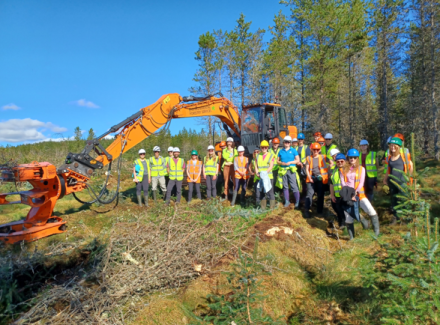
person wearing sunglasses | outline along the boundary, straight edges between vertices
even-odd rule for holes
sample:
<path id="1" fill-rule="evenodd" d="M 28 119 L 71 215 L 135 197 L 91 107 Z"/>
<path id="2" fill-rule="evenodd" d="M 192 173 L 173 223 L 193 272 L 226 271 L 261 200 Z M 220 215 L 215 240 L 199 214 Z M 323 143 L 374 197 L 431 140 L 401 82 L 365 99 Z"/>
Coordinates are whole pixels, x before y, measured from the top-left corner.
<path id="1" fill-rule="evenodd" d="M 273 155 L 269 151 L 269 145 L 268 141 L 264 140 L 260 143 L 261 153 L 257 156 L 257 160 L 255 165 L 256 177 L 257 175 L 260 179 L 257 186 L 257 191 L 256 204 L 259 205 L 260 203 L 262 210 L 266 209 L 267 203 L 267 198 L 269 198 L 270 204 L 271 209 L 275 208 L 274 185 L 272 169 L 273 169 L 274 163 Z M 267 173 L 267 177 L 263 177 L 263 172 Z"/>
<path id="2" fill-rule="evenodd" d="M 403 144 L 400 138 L 395 137 L 390 140 L 389 147 L 389 154 L 387 157 L 387 171 L 383 180 L 384 185 L 388 185 L 390 190 L 391 198 L 391 204 L 393 215 L 392 225 L 398 222 L 399 218 L 395 209 L 395 207 L 398 203 L 398 195 L 400 191 L 398 187 L 391 181 L 391 179 L 395 182 L 400 185 L 406 183 L 405 174 L 412 175 L 413 171 L 413 164 L 411 159 L 411 155 L 401 148 Z M 390 176 L 391 175 L 395 176 L 392 178 Z"/>
<path id="3" fill-rule="evenodd" d="M 133 167 L 133 181 L 136 182 L 136 191 L 138 203 L 139 207 L 142 207 L 142 189 L 144 193 L 145 206 L 148 206 L 148 196 L 149 184 L 151 181 L 151 176 L 149 160 L 145 159 L 146 153 L 145 149 L 140 149 L 138 153 L 139 154 L 139 158 L 135 160 Z"/>
<path id="4" fill-rule="evenodd" d="M 310 145 L 311 151 L 311 156 L 307 157 L 306 162 L 306 169 L 307 177 L 306 181 L 307 185 L 307 195 L 305 205 L 305 217 L 308 218 L 310 217 L 310 209 L 312 205 L 312 200 L 315 192 L 318 196 L 317 205 L 317 213 L 322 215 L 324 204 L 324 185 L 328 183 L 328 166 L 325 159 L 324 155 L 320 154 L 321 150 L 321 145 L 316 142 Z"/>
<path id="5" fill-rule="evenodd" d="M 234 159 L 238 154 L 237 149 L 234 148 L 234 141 L 232 137 L 228 137 L 226 141 L 227 146 L 222 152 L 222 157 L 224 160 L 222 167 L 223 174 L 224 178 L 224 190 L 225 200 L 229 199 L 228 198 L 229 190 L 229 186 L 231 179 L 235 176 L 234 167 Z"/>
<path id="6" fill-rule="evenodd" d="M 203 176 L 206 181 L 207 191 L 207 197 L 209 201 L 212 198 L 216 198 L 217 192 L 216 184 L 219 170 L 218 166 L 219 164 L 219 158 L 215 153 L 215 149 L 213 145 L 209 145 L 207 149 L 207 155 L 204 159 L 203 170 Z"/>
<path id="7" fill-rule="evenodd" d="M 276 186 L 283 189 L 283 194 L 285 199 L 285 203 L 284 207 L 289 207 L 290 203 L 289 184 L 295 198 L 295 208 L 298 208 L 300 200 L 300 195 L 301 185 L 296 165 L 300 162 L 300 159 L 297 150 L 291 147 L 292 138 L 290 136 L 286 136 L 283 141 L 284 147 L 279 153 L 277 160 L 280 167 L 278 173 Z M 296 138 L 293 140 L 297 140 Z"/>
<path id="8" fill-rule="evenodd" d="M 365 175 L 366 175 L 365 169 L 359 164 L 359 151 L 356 149 L 350 149 L 347 154 L 348 159 L 348 163 L 344 165 L 343 176 L 340 180 L 343 189 L 346 186 L 353 188 L 355 191 L 356 195 L 353 199 L 357 212 L 361 207 L 364 212 L 368 214 L 371 220 L 375 234 L 379 236 L 379 219 L 375 210 L 366 196 L 364 190 Z M 356 220 L 362 223 L 364 229 L 368 229 L 369 225 L 368 221 L 360 217 L 359 213 L 351 214 L 346 213 L 346 217 L 345 221 L 351 240 L 355 237 L 353 221 Z"/>
<path id="9" fill-rule="evenodd" d="M 342 205 L 340 193 L 342 188 L 341 181 L 341 177 L 343 177 L 343 169 L 346 161 L 346 157 L 343 153 L 339 153 L 335 155 L 335 167 L 332 172 L 330 178 L 330 186 L 331 204 L 333 209 L 337 215 L 338 225 L 341 230 L 345 228 L 345 218 L 344 211 Z"/>
<path id="10" fill-rule="evenodd" d="M 327 159 L 330 163 L 333 159 L 331 153 L 331 152 L 333 149 L 337 149 L 337 145 L 333 143 L 333 136 L 331 133 L 327 133 L 324 137 L 325 144 L 321 149 L 321 153 L 326 156 Z"/>

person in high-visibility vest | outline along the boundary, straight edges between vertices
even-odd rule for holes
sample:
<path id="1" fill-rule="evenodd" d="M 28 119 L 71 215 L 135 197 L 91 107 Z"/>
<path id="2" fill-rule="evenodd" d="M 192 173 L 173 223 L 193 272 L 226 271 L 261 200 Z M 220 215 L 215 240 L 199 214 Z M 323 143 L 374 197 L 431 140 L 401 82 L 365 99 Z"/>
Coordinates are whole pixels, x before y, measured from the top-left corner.
<path id="1" fill-rule="evenodd" d="M 327 159 L 327 161 L 329 161 L 333 159 L 330 154 L 330 150 L 335 149 L 337 149 L 337 145 L 333 143 L 333 137 L 331 133 L 327 133 L 324 137 L 325 144 L 321 149 L 321 154 L 325 155 Z"/>
<path id="2" fill-rule="evenodd" d="M 274 161 L 274 166 L 272 172 L 274 176 L 274 180 L 276 180 L 278 176 L 278 172 L 279 168 L 278 163 L 278 155 L 281 149 L 280 146 L 280 141 L 276 136 L 272 141 L 272 148 L 269 149 L 269 152 L 272 153 Z"/>
<path id="3" fill-rule="evenodd" d="M 173 157 L 169 161 L 167 165 L 167 169 L 169 176 L 169 182 L 167 186 L 166 205 L 170 204 L 171 195 L 174 188 L 176 188 L 176 204 L 179 204 L 181 199 L 181 193 L 183 177 L 184 177 L 185 163 L 183 159 L 179 157 L 180 153 L 180 149 L 176 146 L 173 150 Z"/>
<path id="4" fill-rule="evenodd" d="M 353 188 L 356 193 L 356 197 L 352 199 L 354 203 L 354 207 L 350 207 L 344 206 L 345 214 L 345 222 L 351 239 L 355 237 L 353 221 L 356 220 L 362 223 L 364 229 L 369 229 L 369 224 L 367 220 L 360 217 L 359 210 L 359 206 L 366 213 L 368 214 L 371 219 L 374 231 L 377 237 L 379 234 L 379 219 L 376 212 L 371 203 L 365 195 L 364 189 L 365 175 L 365 168 L 360 165 L 359 160 L 359 151 L 353 148 L 347 151 L 348 162 L 345 164 L 343 174 L 345 176 L 340 179 L 342 188 L 346 186 Z M 347 212 L 351 211 L 351 213 Z"/>
<path id="5" fill-rule="evenodd" d="M 298 208 L 300 200 L 300 190 L 301 186 L 299 177 L 296 166 L 300 161 L 299 155 L 295 148 L 292 148 L 291 145 L 292 138 L 290 136 L 286 136 L 283 140 L 283 144 L 284 148 L 279 152 L 277 159 L 280 167 L 278 173 L 277 186 L 282 188 L 285 200 L 284 207 L 289 207 L 290 203 L 289 184 L 292 192 L 293 192 L 295 200 L 295 208 Z"/>
<path id="6" fill-rule="evenodd" d="M 245 199 L 247 184 L 247 180 L 249 176 L 249 162 L 248 158 L 244 156 L 245 150 L 243 146 L 239 146 L 237 150 L 238 152 L 238 156 L 234 158 L 235 181 L 235 185 L 233 194 L 233 198 L 231 202 L 231 206 L 234 206 L 240 188 L 241 186 L 241 190 L 240 201 L 242 205 L 245 203 Z"/>
<path id="7" fill-rule="evenodd" d="M 233 147 L 234 143 L 234 142 L 233 138 L 229 137 L 226 141 L 227 146 L 222 152 L 222 157 L 224 160 L 222 167 L 223 174 L 224 180 L 224 191 L 225 199 L 227 199 L 228 198 L 229 182 L 234 176 L 234 158 L 239 155 L 238 154 L 237 150 Z"/>
<path id="8" fill-rule="evenodd" d="M 144 193 L 145 206 L 148 206 L 148 196 L 149 184 L 151 181 L 151 177 L 149 161 L 145 159 L 146 152 L 144 149 L 140 149 L 138 153 L 139 153 L 139 159 L 136 159 L 133 166 L 133 179 L 136 184 L 136 192 L 139 206 L 142 207 L 142 189 Z"/>
<path id="9" fill-rule="evenodd" d="M 152 187 L 153 199 L 156 200 L 156 193 L 158 185 L 159 184 L 162 191 L 164 197 L 166 197 L 166 185 L 165 176 L 167 173 L 166 166 L 166 162 L 164 158 L 160 156 L 160 147 L 158 146 L 153 147 L 154 156 L 149 158 L 149 162 L 151 171 Z"/>
<path id="10" fill-rule="evenodd" d="M 329 177 L 330 177 L 332 172 L 335 167 L 336 169 L 335 156 L 340 153 L 339 149 L 334 148 L 330 150 L 328 154 L 333 159 L 327 159 L 327 160 L 329 164 Z"/>
<path id="11" fill-rule="evenodd" d="M 249 172 L 251 177 L 250 177 L 252 181 L 254 192 L 255 198 L 257 194 L 257 187 L 259 179 L 259 178 L 256 173 L 256 165 L 258 156 L 260 153 L 260 149 L 261 148 L 257 147 L 254 149 L 252 161 L 251 160 L 250 165 Z"/>
<path id="12" fill-rule="evenodd" d="M 269 151 L 269 145 L 268 141 L 264 140 L 260 143 L 261 153 L 257 156 L 257 160 L 255 166 L 256 175 L 259 179 L 257 186 L 256 204 L 261 206 L 262 209 L 266 209 L 267 203 L 267 198 L 269 198 L 270 204 L 271 209 L 275 208 L 275 203 L 274 188 L 274 183 L 272 170 L 274 165 L 273 156 Z"/>
<path id="13" fill-rule="evenodd" d="M 341 177 L 343 177 L 343 168 L 346 161 L 345 155 L 339 152 L 335 157 L 335 167 L 329 179 L 330 185 L 331 205 L 337 216 L 339 229 L 342 230 L 345 228 L 345 216 L 344 211 L 342 207 L 342 203 L 341 199 L 340 192 L 342 188 L 341 181 Z"/>
<path id="14" fill-rule="evenodd" d="M 169 146 L 167 150 L 168 152 L 168 157 L 165 157 L 165 168 L 169 163 L 170 159 L 174 158 L 173 157 L 173 153 L 174 147 Z M 167 170 L 166 172 L 165 179 L 166 182 L 166 186 L 168 186 L 169 180 L 169 175 Z M 174 187 L 172 191 L 171 195 L 176 195 L 176 187 Z M 166 195 L 164 195 L 164 200 L 166 199 Z"/>
<path id="15" fill-rule="evenodd" d="M 318 139 L 322 137 L 322 133 L 320 132 L 316 132 L 312 135 L 314 136 L 314 141 L 317 142 L 318 142 Z"/>
<path id="16" fill-rule="evenodd" d="M 399 188 L 390 181 L 392 178 L 394 182 L 400 185 L 406 183 L 405 174 L 412 175 L 413 171 L 413 165 L 410 153 L 406 152 L 405 150 L 401 150 L 403 144 L 400 138 L 395 137 L 390 140 L 389 146 L 390 152 L 387 158 L 387 171 L 385 176 L 383 180 L 384 185 L 388 185 L 390 190 L 391 198 L 391 206 L 393 210 L 393 219 L 391 224 L 395 224 L 396 222 L 400 220 L 395 207 L 398 203 L 398 198 L 397 196 L 400 192 Z M 391 174 L 394 178 L 389 177 Z"/>
<path id="17" fill-rule="evenodd" d="M 377 156 L 377 152 L 371 151 L 369 147 L 369 142 L 364 139 L 360 141 L 360 150 L 361 148 L 360 161 L 363 167 L 364 167 L 366 171 L 366 177 L 364 187 L 365 191 L 365 195 L 366 195 L 370 202 L 372 202 L 374 197 L 374 187 L 377 186 L 378 165 Z"/>
<path id="18" fill-rule="evenodd" d="M 302 198 L 306 198 L 307 188 L 306 181 L 307 177 L 306 170 L 305 171 L 306 157 L 307 157 L 311 155 L 310 147 L 304 143 L 305 141 L 305 136 L 303 133 L 299 133 L 297 137 L 298 141 L 298 145 L 297 149 L 296 149 L 300 157 L 300 163 L 296 164 L 299 171 L 300 181 L 301 179 L 302 194 Z"/>
<path id="19" fill-rule="evenodd" d="M 187 202 L 189 203 L 191 202 L 194 188 L 195 187 L 197 195 L 197 198 L 201 200 L 201 196 L 200 185 L 202 169 L 202 162 L 198 160 L 198 153 L 195 149 L 191 153 L 191 160 L 188 161 L 186 170 L 187 176 L 187 180 L 189 188 L 188 194 L 188 198 Z"/>
<path id="20" fill-rule="evenodd" d="M 207 196 L 208 200 L 212 198 L 216 198 L 217 194 L 217 190 L 216 185 L 217 180 L 219 171 L 219 157 L 215 153 L 215 149 L 213 145 L 209 145 L 207 149 L 208 152 L 206 157 L 204 158 L 203 171 L 203 176 L 206 181 L 207 191 Z"/>
<path id="21" fill-rule="evenodd" d="M 318 197 L 317 204 L 317 213 L 322 215 L 324 204 L 324 187 L 328 182 L 328 168 L 325 157 L 324 155 L 320 154 L 321 150 L 321 144 L 314 142 L 316 143 L 312 143 L 310 147 L 312 152 L 311 156 L 307 157 L 306 162 L 306 169 L 307 177 L 306 181 L 307 185 L 307 195 L 305 205 L 305 217 L 309 218 L 310 209 L 312 205 L 312 201 L 315 191 Z"/>
<path id="22" fill-rule="evenodd" d="M 320 154 L 322 154 L 322 149 L 325 145 L 325 139 L 321 136 L 320 138 L 319 136 L 317 143 L 318 141 L 318 143 L 321 147 Z M 327 158 L 326 156 L 325 158 Z"/>

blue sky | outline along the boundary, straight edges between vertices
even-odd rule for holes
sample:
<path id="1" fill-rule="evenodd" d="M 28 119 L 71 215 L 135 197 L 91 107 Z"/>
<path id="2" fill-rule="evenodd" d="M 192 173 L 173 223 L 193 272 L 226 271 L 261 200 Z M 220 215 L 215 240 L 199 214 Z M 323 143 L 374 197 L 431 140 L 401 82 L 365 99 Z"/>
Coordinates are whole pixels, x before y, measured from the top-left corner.
<path id="1" fill-rule="evenodd" d="M 0 0 L 0 118 L 0 145 L 25 143 L 49 138 L 70 137 L 76 125 L 85 131 L 92 127 L 98 135 L 141 108 L 154 102 L 165 93 L 189 94 L 188 89 L 195 84 L 192 79 L 197 66 L 194 56 L 199 35 L 215 29 L 231 30 L 242 11 L 252 23 L 252 30 L 259 28 L 267 29 L 277 12 L 285 7 L 276 0 L 173 1 L 95 0 L 91 1 L 19 0 Z M 200 128 L 193 119 L 174 120 L 171 127 L 172 133 L 176 133 L 184 127 Z"/>

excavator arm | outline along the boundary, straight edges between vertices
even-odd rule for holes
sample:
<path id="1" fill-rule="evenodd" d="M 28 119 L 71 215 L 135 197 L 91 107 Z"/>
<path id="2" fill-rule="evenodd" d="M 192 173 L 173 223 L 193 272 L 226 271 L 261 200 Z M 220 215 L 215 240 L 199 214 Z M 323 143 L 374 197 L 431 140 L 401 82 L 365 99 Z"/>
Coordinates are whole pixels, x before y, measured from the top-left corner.
<path id="1" fill-rule="evenodd" d="M 35 162 L 10 168 L 0 167 L 0 181 L 20 182 L 27 181 L 34 187 L 30 191 L 0 194 L 0 205 L 15 204 L 25 204 L 31 207 L 26 219 L 6 224 L 0 225 L 0 240 L 6 243 L 15 243 L 23 241 L 33 241 L 48 236 L 61 233 L 66 231 L 66 223 L 62 218 L 51 215 L 57 201 L 66 195 L 89 189 L 87 184 L 96 169 L 101 169 L 110 164 L 127 151 L 155 132 L 175 118 L 199 117 L 210 116 L 217 117 L 234 132 L 236 136 L 240 137 L 241 120 L 237 108 L 228 99 L 211 96 L 200 98 L 190 96 L 182 97 L 178 94 L 174 93 L 161 96 L 154 104 L 143 108 L 139 111 L 113 127 L 100 136 L 92 140 L 88 140 L 84 149 L 78 154 L 68 153 L 64 164 L 58 168 L 47 162 Z M 99 141 L 112 133 L 117 133 L 112 144 L 105 149 Z M 20 201 L 11 202 L 7 200 L 7 196 L 20 194 Z M 98 201 L 104 203 L 101 199 L 104 189 L 92 202 Z M 95 152 L 95 157 L 91 156 L 90 152 Z M 117 194 L 107 203 L 113 201 Z"/>

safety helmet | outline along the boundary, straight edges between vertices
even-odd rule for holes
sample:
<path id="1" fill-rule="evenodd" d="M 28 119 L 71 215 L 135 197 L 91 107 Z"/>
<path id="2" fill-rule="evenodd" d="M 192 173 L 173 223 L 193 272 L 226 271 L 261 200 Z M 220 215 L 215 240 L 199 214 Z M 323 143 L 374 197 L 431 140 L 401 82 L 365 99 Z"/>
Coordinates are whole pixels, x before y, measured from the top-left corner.
<path id="1" fill-rule="evenodd" d="M 342 153 L 338 153 L 335 158 L 335 160 L 342 160 L 340 159 L 346 160 L 346 156 Z"/>
<path id="2" fill-rule="evenodd" d="M 317 141 L 320 142 L 325 142 L 325 139 L 321 136 L 320 136 Z"/>
<path id="3" fill-rule="evenodd" d="M 207 149 L 208 150 L 215 150 L 215 147 L 213 145 L 209 145 Z"/>
<path id="4" fill-rule="evenodd" d="M 286 138 L 285 136 L 283 141 L 287 141 L 292 142 L 292 138 L 290 136 L 286 136 Z"/>
<path id="5" fill-rule="evenodd" d="M 394 138 L 398 138 L 402 140 L 403 141 L 405 141 L 404 135 L 400 133 L 396 133 L 394 136 Z"/>
<path id="6" fill-rule="evenodd" d="M 260 143 L 260 147 L 269 147 L 269 145 L 268 141 L 264 140 Z"/>
<path id="7" fill-rule="evenodd" d="M 293 142 L 298 142 L 298 139 L 297 138 L 293 138 L 292 141 Z"/>
<path id="8" fill-rule="evenodd" d="M 160 152 L 160 147 L 159 146 L 155 146 L 153 149 L 154 152 Z"/>
<path id="9" fill-rule="evenodd" d="M 360 141 L 360 145 L 369 145 L 369 142 L 366 140 L 364 139 Z"/>
<path id="10" fill-rule="evenodd" d="M 349 149 L 347 153 L 347 157 L 359 157 L 359 151 L 357 149 L 351 148 L 353 149 Z"/>
<path id="11" fill-rule="evenodd" d="M 174 147 L 168 147 L 167 151 L 169 152 L 172 151 L 170 152 L 174 151 Z"/>
<path id="12" fill-rule="evenodd" d="M 305 139 L 305 135 L 303 133 L 299 133 L 297 137 L 299 141 L 300 140 L 304 140 Z"/>
<path id="13" fill-rule="evenodd" d="M 180 154 L 180 149 L 178 147 L 174 147 L 173 150 L 173 152 L 179 152 Z"/>
<path id="14" fill-rule="evenodd" d="M 198 154 L 197 150 L 192 150 L 191 152 L 191 156 L 194 155 L 198 155 Z"/>
<path id="15" fill-rule="evenodd" d="M 324 137 L 324 139 L 333 139 L 333 137 L 331 133 L 327 133 Z"/>
<path id="16" fill-rule="evenodd" d="M 402 141 L 401 139 L 397 137 L 393 137 L 390 141 L 390 142 L 388 143 L 397 145 L 401 147 L 402 145 Z"/>
<path id="17" fill-rule="evenodd" d="M 314 136 L 322 136 L 321 132 L 316 132 L 315 131 Z"/>
<path id="18" fill-rule="evenodd" d="M 260 151 L 260 147 L 257 146 L 254 150 L 254 154 L 255 152 L 256 151 Z"/>
<path id="19" fill-rule="evenodd" d="M 228 137 L 226 140 L 226 142 L 234 142 L 233 138 L 232 137 Z"/>
<path id="20" fill-rule="evenodd" d="M 138 154 L 146 154 L 146 151 L 144 149 L 140 149 L 138 152 Z"/>
<path id="21" fill-rule="evenodd" d="M 244 152 L 245 150 L 243 146 L 239 146 L 237 150 L 239 152 Z"/>
<path id="22" fill-rule="evenodd" d="M 315 142 L 311 144 L 310 148 L 313 150 L 319 150 L 321 149 L 321 145 L 317 142 Z"/>
<path id="23" fill-rule="evenodd" d="M 276 136 L 272 141 L 273 144 L 279 144 L 280 142 L 280 141 Z"/>
<path id="24" fill-rule="evenodd" d="M 329 152 L 330 156 L 332 156 L 332 157 L 337 154 L 341 152 L 337 149 L 335 147 L 333 150 L 332 148 Z"/>
<path id="25" fill-rule="evenodd" d="M 389 144 L 392 138 L 393 137 L 389 137 L 387 140 L 388 145 Z"/>
<path id="26" fill-rule="evenodd" d="M 220 143 L 220 147 L 226 147 L 226 141 L 221 141 Z"/>

